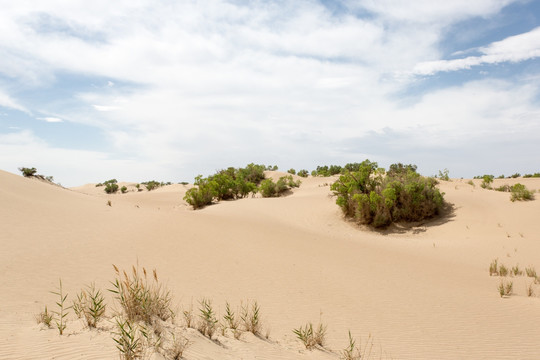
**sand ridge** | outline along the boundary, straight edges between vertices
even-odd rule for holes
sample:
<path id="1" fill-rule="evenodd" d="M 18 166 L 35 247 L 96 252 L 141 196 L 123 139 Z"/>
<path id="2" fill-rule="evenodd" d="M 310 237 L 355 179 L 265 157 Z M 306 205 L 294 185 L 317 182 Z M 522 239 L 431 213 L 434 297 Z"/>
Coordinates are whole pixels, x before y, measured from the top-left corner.
<path id="1" fill-rule="evenodd" d="M 513 278 L 516 295 L 502 300 L 496 290 L 499 279 L 488 275 L 489 262 L 496 258 L 507 265 L 534 266 L 540 270 L 540 242 L 540 201 L 511 203 L 509 194 L 480 188 L 478 179 L 473 187 L 460 178 L 439 185 L 454 209 L 447 216 L 408 230 L 397 228 L 379 233 L 361 228 L 344 220 L 329 189 L 332 178 L 308 178 L 287 197 L 270 199 L 257 197 L 219 203 L 195 212 L 182 199 L 189 186 L 175 184 L 152 191 L 109 195 L 91 184 L 69 190 L 0 171 L 0 238 L 2 242 L 0 279 L 4 290 L 0 295 L 0 358 L 12 359 L 71 359 L 76 354 L 85 359 L 118 358 L 113 342 L 105 332 L 89 332 L 72 316 L 67 330 L 68 336 L 61 337 L 53 330 L 40 330 L 33 317 L 46 304 L 53 305 L 55 298 L 51 293 L 61 277 L 67 292 L 72 296 L 90 281 L 105 290 L 113 278 L 112 263 L 127 269 L 138 261 L 140 265 L 156 269 L 182 307 L 203 297 L 211 298 L 221 315 L 226 301 L 237 305 L 248 299 L 255 299 L 260 303 L 265 324 L 270 328 L 270 341 L 247 336 L 241 341 L 222 339 L 226 346 L 219 346 L 194 333 L 189 335 L 194 343 L 186 352 L 186 359 L 301 359 L 306 358 L 337 359 L 339 350 L 346 346 L 348 330 L 365 339 L 370 333 L 389 357 L 396 359 L 536 359 L 540 351 L 540 330 L 534 320 L 540 315 L 540 297 L 525 297 L 526 277 Z M 310 321 L 317 323 L 322 314 L 322 321 L 328 326 L 328 352 L 303 350 L 291 330 Z M 519 181 L 531 189 L 540 189 L 540 179 L 495 179 L 494 187 Z M 279 177 L 285 174 L 269 172 L 270 177 Z M 131 187 L 136 183 L 119 183 Z"/>

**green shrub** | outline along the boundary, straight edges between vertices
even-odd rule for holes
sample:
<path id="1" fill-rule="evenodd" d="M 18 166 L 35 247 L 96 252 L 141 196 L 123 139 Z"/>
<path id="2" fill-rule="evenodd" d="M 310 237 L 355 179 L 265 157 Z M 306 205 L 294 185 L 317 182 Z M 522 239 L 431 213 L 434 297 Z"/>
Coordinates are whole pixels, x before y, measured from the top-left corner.
<path id="1" fill-rule="evenodd" d="M 516 173 L 510 176 L 512 178 L 517 178 L 521 176 L 521 174 L 520 173 Z"/>
<path id="2" fill-rule="evenodd" d="M 103 182 L 103 184 L 105 187 L 104 191 L 108 194 L 115 193 L 118 191 L 119 187 L 116 179 L 113 179 Z"/>
<path id="3" fill-rule="evenodd" d="M 297 174 L 298 176 L 303 177 L 308 177 L 308 173 L 309 174 L 307 170 L 303 169 L 301 170 L 299 170 Z"/>
<path id="4" fill-rule="evenodd" d="M 538 173 L 530 174 L 526 174 L 522 177 L 527 178 L 536 178 L 540 177 L 540 173 L 536 172 Z"/>
<path id="5" fill-rule="evenodd" d="M 505 192 L 509 192 L 511 191 L 511 187 L 508 185 L 506 184 L 501 186 L 493 189 L 496 191 Z"/>
<path id="6" fill-rule="evenodd" d="M 30 168 L 21 167 L 19 169 L 24 177 L 30 177 L 35 175 L 37 171 L 38 170 L 34 167 Z"/>
<path id="7" fill-rule="evenodd" d="M 122 193 L 126 193 L 127 191 L 127 187 L 126 186 L 122 186 L 120 189 Z"/>
<path id="8" fill-rule="evenodd" d="M 195 182 L 196 188 L 192 188 L 187 191 L 183 199 L 190 205 L 195 209 L 201 208 L 212 203 L 212 201 L 215 195 L 215 191 L 212 185 L 208 180 L 209 179 L 202 178 L 202 175 L 200 175 L 195 178 Z"/>
<path id="9" fill-rule="evenodd" d="M 159 187 L 164 185 L 164 183 L 161 183 L 157 181 L 153 180 L 150 181 L 142 182 L 143 186 L 144 184 L 146 188 L 148 191 L 151 191 L 158 188 Z"/>
<path id="10" fill-rule="evenodd" d="M 289 174 L 296 175 L 296 170 L 293 168 L 292 168 L 287 171 Z"/>
<path id="11" fill-rule="evenodd" d="M 263 197 L 267 198 L 268 197 L 277 197 L 281 195 L 292 188 L 299 187 L 302 181 L 299 180 L 295 182 L 291 174 L 287 176 L 284 176 L 279 178 L 277 182 L 273 183 L 272 179 L 266 179 L 260 183 L 259 191 Z"/>
<path id="12" fill-rule="evenodd" d="M 438 215 L 444 203 L 443 196 L 436 187 L 437 181 L 432 178 L 426 178 L 416 173 L 412 168 L 408 168 L 396 166 L 389 175 L 384 176 L 384 169 L 378 169 L 377 163 L 365 160 L 357 172 L 346 172 L 330 187 L 337 197 L 336 203 L 340 206 L 345 215 L 353 218 L 359 223 L 373 226 L 377 228 L 387 226 L 394 222 L 403 221 L 418 221 Z"/>
<path id="13" fill-rule="evenodd" d="M 491 183 L 493 182 L 494 176 L 492 175 L 484 175 L 483 177 L 482 175 L 482 180 L 481 187 L 485 189 L 491 189 Z"/>
<path id="14" fill-rule="evenodd" d="M 266 179 L 261 182 L 261 183 L 259 187 L 259 191 L 263 197 L 267 198 L 268 197 L 273 197 L 277 196 L 277 184 L 272 181 L 272 179 Z"/>
<path id="15" fill-rule="evenodd" d="M 532 191 L 528 190 L 525 186 L 519 183 L 517 183 L 511 187 L 511 201 L 513 202 L 517 200 L 521 201 L 526 200 L 532 200 L 534 199 L 534 195 Z"/>
<path id="16" fill-rule="evenodd" d="M 439 169 L 439 173 L 438 178 L 445 181 L 450 181 L 449 174 L 449 170 L 447 169 L 442 170 L 444 171 L 440 171 Z"/>

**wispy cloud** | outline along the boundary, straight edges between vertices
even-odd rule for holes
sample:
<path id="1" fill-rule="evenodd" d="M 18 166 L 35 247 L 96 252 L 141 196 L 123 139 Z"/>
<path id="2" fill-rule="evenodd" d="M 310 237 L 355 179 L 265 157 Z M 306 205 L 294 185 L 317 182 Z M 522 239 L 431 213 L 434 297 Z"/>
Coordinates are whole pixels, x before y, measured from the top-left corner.
<path id="1" fill-rule="evenodd" d="M 21 111 L 26 113 L 30 113 L 31 112 L 27 109 L 1 89 L 0 90 L 0 107 L 3 107 Z"/>
<path id="2" fill-rule="evenodd" d="M 59 118 L 55 117 L 39 117 L 38 120 L 42 120 L 51 123 L 56 123 L 63 122 L 63 120 Z"/>
<path id="3" fill-rule="evenodd" d="M 414 67 L 414 73 L 420 75 L 432 75 L 438 72 L 447 72 L 465 69 L 469 69 L 474 66 L 489 64 L 496 64 L 506 62 L 510 62 L 515 63 L 540 57 L 540 26 L 526 33 L 521 34 L 509 37 L 503 40 L 495 42 L 485 47 L 481 47 L 477 50 L 484 55 L 476 56 L 470 56 L 462 59 L 442 60 L 423 62 Z"/>

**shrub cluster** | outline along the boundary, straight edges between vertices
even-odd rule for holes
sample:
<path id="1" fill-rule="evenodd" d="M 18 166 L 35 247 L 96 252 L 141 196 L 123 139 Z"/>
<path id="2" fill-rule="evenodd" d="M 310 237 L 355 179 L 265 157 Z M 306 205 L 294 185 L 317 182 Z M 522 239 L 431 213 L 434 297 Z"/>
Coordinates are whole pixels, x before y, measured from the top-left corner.
<path id="1" fill-rule="evenodd" d="M 304 169 L 297 171 L 297 175 L 301 177 L 308 177 L 309 173 L 308 174 L 308 170 Z"/>
<path id="2" fill-rule="evenodd" d="M 24 177 L 30 177 L 34 176 L 37 172 L 37 169 L 34 167 L 30 168 L 23 167 L 19 168 L 19 169 Z"/>
<path id="3" fill-rule="evenodd" d="M 96 184 L 96 187 L 105 186 L 105 187 L 104 191 L 108 194 L 115 193 L 118 191 L 119 187 L 116 179 L 112 179 L 110 180 L 105 181 L 102 183 Z"/>
<path id="4" fill-rule="evenodd" d="M 169 182 L 160 182 L 153 180 L 150 181 L 142 182 L 143 186 L 144 184 L 146 188 L 148 191 L 151 191 L 160 187 L 167 185 L 171 185 L 173 183 Z"/>
<path id="5" fill-rule="evenodd" d="M 261 182 L 259 189 L 260 192 L 263 197 L 278 197 L 285 192 L 292 188 L 299 187 L 302 181 L 299 180 L 295 182 L 291 174 L 287 176 L 284 176 L 279 178 L 277 182 L 273 183 L 272 179 L 266 179 Z"/>
<path id="6" fill-rule="evenodd" d="M 419 221 L 437 215 L 444 205 L 443 194 L 436 188 L 437 180 L 433 178 L 427 178 L 420 175 L 416 172 L 416 166 L 397 164 L 391 166 L 388 172 L 378 167 L 377 163 L 366 160 L 358 166 L 357 171 L 347 171 L 330 187 L 337 197 L 336 203 L 340 206 L 346 216 L 353 218 L 359 223 L 369 225 L 378 228 L 387 226 L 394 222 L 405 221 Z"/>
<path id="7" fill-rule="evenodd" d="M 510 190 L 511 194 L 511 201 L 513 202 L 517 200 L 521 201 L 526 200 L 533 200 L 534 198 L 534 193 L 526 188 L 525 185 L 518 183 L 514 184 L 516 185 L 511 186 Z"/>
<path id="8" fill-rule="evenodd" d="M 540 177 L 540 173 L 538 172 L 537 172 L 533 174 L 526 174 L 522 176 L 525 178 L 538 178 Z"/>
<path id="9" fill-rule="evenodd" d="M 210 204 L 214 200 L 220 201 L 221 200 L 236 199 L 245 197 L 252 193 L 257 193 L 257 186 L 265 177 L 264 172 L 267 168 L 263 165 L 257 165 L 252 163 L 243 168 L 236 169 L 232 167 L 218 172 L 214 175 L 204 179 L 201 175 L 197 176 L 194 183 L 195 187 L 187 191 L 184 200 L 195 209 L 203 207 Z"/>

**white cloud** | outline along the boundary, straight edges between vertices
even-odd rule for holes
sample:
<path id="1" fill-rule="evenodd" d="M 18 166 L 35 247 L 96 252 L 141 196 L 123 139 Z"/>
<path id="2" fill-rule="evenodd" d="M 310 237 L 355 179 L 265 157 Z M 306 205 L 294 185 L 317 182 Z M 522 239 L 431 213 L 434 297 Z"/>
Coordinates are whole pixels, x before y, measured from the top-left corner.
<path id="1" fill-rule="evenodd" d="M 521 34 L 509 37 L 503 40 L 495 42 L 487 46 L 477 49 L 484 55 L 478 56 L 470 56 L 465 58 L 452 60 L 442 60 L 419 63 L 414 69 L 414 73 L 421 75 L 432 75 L 438 72 L 445 72 L 465 69 L 484 64 L 495 64 L 505 62 L 518 62 L 532 59 L 540 57 L 540 26 L 526 33 Z"/>
<path id="2" fill-rule="evenodd" d="M 4 107 L 21 111 L 29 114 L 29 110 L 28 110 L 23 106 L 6 93 L 0 89 L 0 107 Z"/>
<path id="3" fill-rule="evenodd" d="M 51 123 L 56 123 L 63 122 L 63 120 L 59 118 L 55 117 L 41 117 L 36 119 L 41 120 Z"/>

